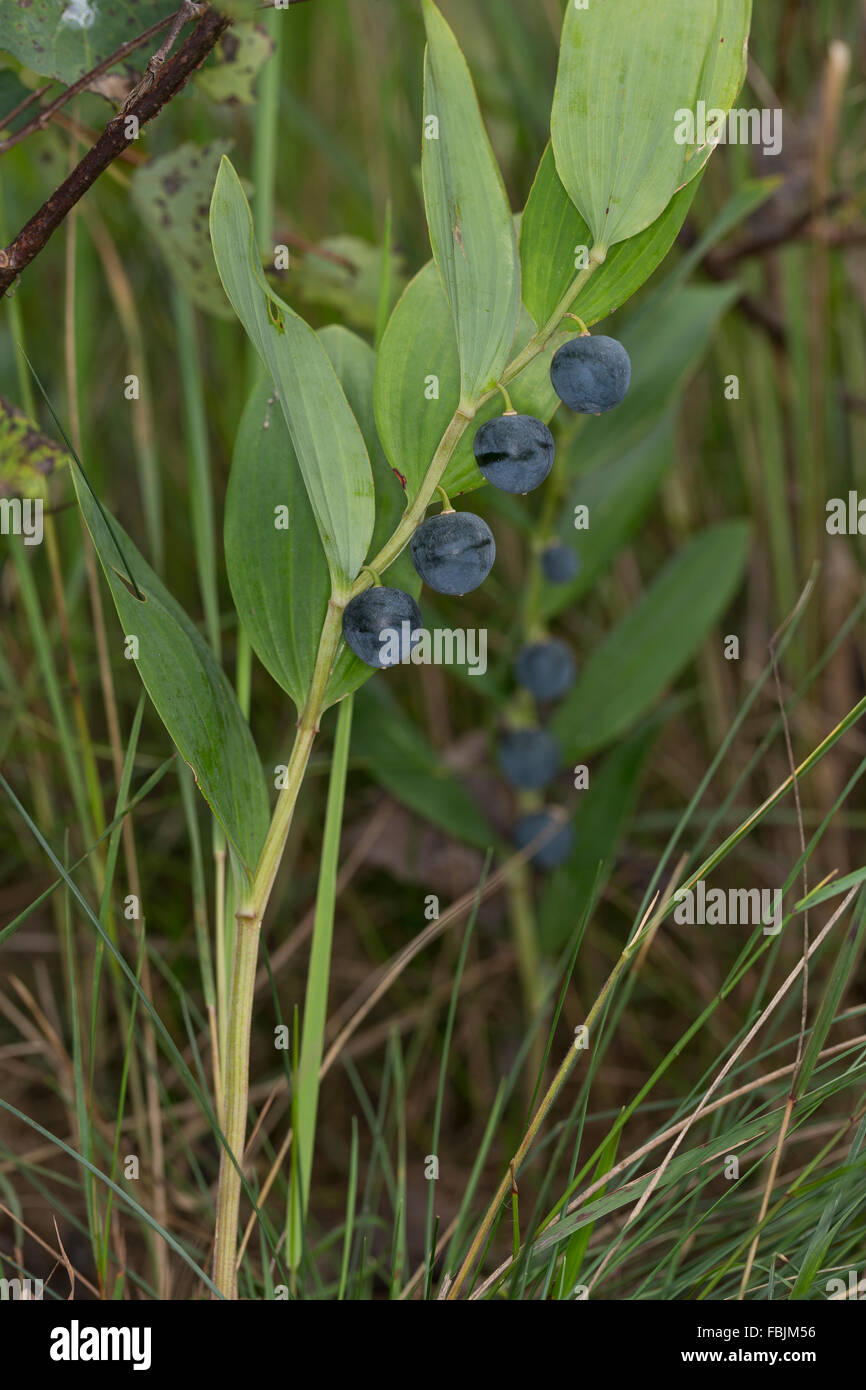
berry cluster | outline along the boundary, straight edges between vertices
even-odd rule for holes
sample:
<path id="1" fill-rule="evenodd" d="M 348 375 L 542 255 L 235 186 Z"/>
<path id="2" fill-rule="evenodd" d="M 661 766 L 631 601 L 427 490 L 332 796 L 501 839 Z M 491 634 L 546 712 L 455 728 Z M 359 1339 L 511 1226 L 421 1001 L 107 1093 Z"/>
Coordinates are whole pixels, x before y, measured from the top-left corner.
<path id="1" fill-rule="evenodd" d="M 492 569 L 497 548 L 489 525 L 476 514 L 455 511 L 447 501 L 442 511 L 420 523 L 409 545 L 415 569 L 426 585 L 436 592 L 456 597 L 480 587 Z M 506 493 L 524 495 L 544 483 L 553 466 L 555 445 L 551 430 L 539 419 L 510 410 L 480 426 L 474 440 L 474 455 L 485 480 Z M 551 363 L 550 379 L 559 399 L 576 413 L 599 415 L 618 406 L 630 385 L 631 367 L 627 351 L 614 338 L 584 334 L 560 346 Z M 343 613 L 343 635 L 348 647 L 365 663 L 378 669 L 387 664 L 382 655 L 385 631 L 399 633 L 397 662 L 408 658 L 420 635 L 423 617 L 414 599 L 404 591 L 377 584 L 349 601 Z M 498 751 L 504 776 L 518 789 L 537 791 L 550 784 L 562 768 L 562 754 L 554 737 L 542 726 L 508 730 L 501 738 Z M 575 662 L 569 647 L 557 638 L 529 643 L 519 653 L 514 667 L 516 682 L 540 702 L 554 701 L 566 693 L 575 678 Z M 578 571 L 578 558 L 569 547 L 552 542 L 540 557 L 545 576 L 551 583 L 568 583 Z M 532 855 L 535 866 L 550 870 L 566 860 L 572 851 L 574 831 L 569 822 L 565 824 Z M 514 829 L 515 844 L 524 849 L 558 818 L 557 812 L 543 808 L 522 815 Z"/>

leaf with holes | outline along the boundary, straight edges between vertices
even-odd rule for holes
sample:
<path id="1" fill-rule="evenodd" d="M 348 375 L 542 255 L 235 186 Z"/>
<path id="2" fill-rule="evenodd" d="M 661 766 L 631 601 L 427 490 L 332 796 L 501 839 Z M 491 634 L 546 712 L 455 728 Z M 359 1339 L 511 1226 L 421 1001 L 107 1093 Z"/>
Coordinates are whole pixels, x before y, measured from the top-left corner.
<path id="1" fill-rule="evenodd" d="M 221 158 L 232 147 L 229 141 L 216 140 L 204 146 L 184 142 L 135 170 L 130 185 L 133 201 L 152 239 L 163 255 L 166 265 L 185 292 L 199 307 L 221 318 L 233 317 L 212 258 L 208 220 L 209 204 Z"/>

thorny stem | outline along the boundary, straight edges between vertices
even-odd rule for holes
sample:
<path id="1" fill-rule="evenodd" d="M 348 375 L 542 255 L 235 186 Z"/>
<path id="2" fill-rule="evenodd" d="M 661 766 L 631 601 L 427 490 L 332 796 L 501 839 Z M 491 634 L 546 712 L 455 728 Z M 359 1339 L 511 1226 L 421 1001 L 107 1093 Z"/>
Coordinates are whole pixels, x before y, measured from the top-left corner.
<path id="1" fill-rule="evenodd" d="M 347 602 L 368 587 L 399 556 L 424 516 L 462 437 L 479 408 L 524 369 L 543 349 L 588 279 L 605 258 L 605 250 L 591 251 L 589 266 L 577 276 L 551 317 L 503 373 L 499 383 L 475 402 L 461 401 L 439 443 L 420 490 L 387 543 L 362 570 L 349 591 L 331 598 L 323 627 L 311 687 L 298 727 L 284 786 L 280 793 L 250 889 L 238 911 L 225 1060 L 224 1140 L 217 1197 L 214 1266 L 214 1282 L 225 1299 L 237 1297 L 236 1264 L 238 1222 L 249 1085 L 249 1044 L 259 936 L 263 919 L 288 837 L 295 807 L 322 714 L 327 687 L 341 639 L 342 615 Z M 524 1142 L 527 1147 L 574 1062 L 569 1056 L 539 1110 Z M 590 1023 L 627 956 L 625 952 L 589 1018 Z M 500 1202 L 497 1198 L 488 1214 L 491 1223 Z M 454 1290 L 464 1281 L 466 1262 Z M 514 1159 L 517 1168 L 522 1160 L 523 1148 Z M 484 1239 L 484 1228 L 475 1241 Z"/>

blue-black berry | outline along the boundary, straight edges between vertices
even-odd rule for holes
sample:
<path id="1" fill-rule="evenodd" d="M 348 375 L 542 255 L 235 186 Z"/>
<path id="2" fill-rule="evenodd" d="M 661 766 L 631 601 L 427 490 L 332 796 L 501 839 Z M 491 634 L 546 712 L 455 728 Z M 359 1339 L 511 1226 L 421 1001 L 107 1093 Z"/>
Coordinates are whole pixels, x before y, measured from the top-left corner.
<path id="1" fill-rule="evenodd" d="M 547 478 L 553 464 L 555 446 L 553 436 L 545 424 L 534 417 L 512 413 L 485 422 L 476 433 L 474 441 L 474 453 L 481 472 L 492 485 L 503 491 L 514 494 L 524 494 L 536 488 Z"/>
<path id="2" fill-rule="evenodd" d="M 449 510 L 428 518 L 416 529 L 411 541 L 411 555 L 416 570 L 425 583 L 436 592 L 449 595 L 462 595 L 476 589 L 489 574 L 495 560 L 495 540 L 489 527 L 483 519 L 472 513 Z"/>
<path id="3" fill-rule="evenodd" d="M 571 855 L 575 842 L 575 834 L 573 826 L 570 822 L 563 822 L 559 829 L 551 833 L 551 837 L 536 850 L 531 857 L 531 862 L 537 867 L 544 870 L 552 870 L 566 861 Z M 560 820 L 552 812 L 545 810 L 524 814 L 517 823 L 514 830 L 514 841 L 520 849 L 524 849 L 550 827 L 554 821 Z"/>
<path id="4" fill-rule="evenodd" d="M 542 552 L 541 561 L 543 573 L 548 582 L 556 584 L 568 583 L 578 575 L 580 568 L 580 561 L 576 552 L 569 546 L 559 543 L 552 543 Z"/>
<path id="5" fill-rule="evenodd" d="M 562 755 L 557 741 L 547 730 L 540 728 L 526 728 L 507 731 L 501 738 L 499 744 L 499 758 L 503 772 L 512 785 L 520 789 L 535 790 L 545 786 L 556 777 L 562 766 Z"/>
<path id="6" fill-rule="evenodd" d="M 422 617 L 417 604 L 410 595 L 401 590 L 384 586 L 379 586 L 366 590 L 349 601 L 344 611 L 342 623 L 343 636 L 350 649 L 367 665 L 380 669 L 408 658 L 420 635 L 422 627 Z"/>
<path id="7" fill-rule="evenodd" d="M 631 377 L 630 357 L 620 342 L 604 335 L 586 335 L 569 340 L 555 353 L 550 370 L 551 382 L 560 400 L 575 412 L 598 415 L 611 410 L 620 404 L 627 392 Z"/>
<path id="8" fill-rule="evenodd" d="M 566 692 L 573 683 L 576 671 L 574 658 L 570 649 L 565 643 L 556 638 L 528 644 L 519 652 L 515 665 L 515 676 L 518 683 L 527 689 L 539 700 L 556 700 Z"/>

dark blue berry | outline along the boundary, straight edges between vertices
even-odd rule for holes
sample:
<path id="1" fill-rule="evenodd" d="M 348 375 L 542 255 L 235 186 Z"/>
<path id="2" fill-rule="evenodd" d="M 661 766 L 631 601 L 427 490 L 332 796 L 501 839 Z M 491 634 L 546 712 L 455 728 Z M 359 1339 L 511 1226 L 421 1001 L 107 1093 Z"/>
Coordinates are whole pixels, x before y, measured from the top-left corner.
<path id="1" fill-rule="evenodd" d="M 527 689 L 539 700 L 555 700 L 564 694 L 572 684 L 575 676 L 575 663 L 570 648 L 564 643 L 556 638 L 529 644 L 522 649 L 515 664 L 515 675 L 518 683 Z"/>
<path id="2" fill-rule="evenodd" d="M 501 738 L 499 744 L 499 759 L 504 774 L 516 788 L 531 790 L 539 789 L 553 780 L 561 769 L 562 759 L 560 748 L 555 738 L 543 728 L 526 728 L 507 731 Z"/>
<path id="3" fill-rule="evenodd" d="M 444 511 L 425 520 L 414 533 L 411 542 L 411 555 L 416 570 L 425 583 L 436 592 L 449 595 L 462 595 L 476 589 L 489 574 L 495 560 L 495 541 L 489 526 L 482 518 L 467 512 Z"/>
<path id="4" fill-rule="evenodd" d="M 630 357 L 621 343 L 603 335 L 577 337 L 566 342 L 556 353 L 552 361 L 550 374 L 553 387 L 560 399 L 570 408 L 578 413 L 599 415 L 611 410 L 620 404 L 627 392 L 631 377 Z"/>
<path id="5" fill-rule="evenodd" d="M 580 561 L 576 552 L 568 546 L 560 543 L 553 543 L 546 548 L 542 554 L 541 560 L 543 572 L 548 582 L 558 584 L 567 583 L 576 577 L 580 569 Z"/>
<path id="6" fill-rule="evenodd" d="M 481 472 L 490 483 L 502 491 L 514 494 L 524 494 L 538 487 L 547 477 L 553 465 L 554 453 L 554 439 L 548 427 L 541 421 L 533 417 L 519 414 L 507 414 L 488 421 L 482 425 L 476 434 L 474 442 L 474 453 Z"/>
<path id="7" fill-rule="evenodd" d="M 407 658 L 418 640 L 422 626 L 422 617 L 417 604 L 410 595 L 398 589 L 378 585 L 365 591 L 349 601 L 344 611 L 342 623 L 343 636 L 350 649 L 367 665 L 381 669 Z"/>
<path id="8" fill-rule="evenodd" d="M 559 823 L 559 818 L 549 811 L 543 810 L 526 814 L 517 822 L 514 831 L 514 839 L 519 849 L 524 849 L 546 831 L 555 820 L 561 827 L 531 855 L 531 862 L 537 867 L 544 870 L 552 870 L 565 862 L 571 855 L 575 842 L 574 828 L 570 822 Z"/>

